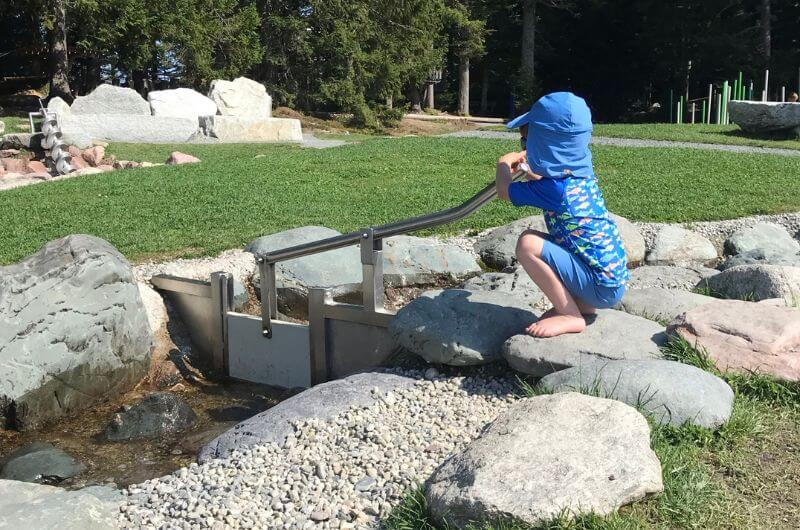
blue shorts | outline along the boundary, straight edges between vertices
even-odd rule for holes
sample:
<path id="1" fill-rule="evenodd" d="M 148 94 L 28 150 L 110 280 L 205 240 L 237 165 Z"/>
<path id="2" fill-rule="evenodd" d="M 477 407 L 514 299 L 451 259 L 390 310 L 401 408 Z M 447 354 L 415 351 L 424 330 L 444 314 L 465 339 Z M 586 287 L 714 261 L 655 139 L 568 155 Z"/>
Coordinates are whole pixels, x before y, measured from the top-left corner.
<path id="1" fill-rule="evenodd" d="M 615 306 L 621 299 L 625 291 L 625 286 L 611 287 L 602 286 L 596 284 L 592 270 L 585 262 L 564 248 L 546 239 L 543 245 L 541 258 L 554 270 L 570 293 L 586 304 L 596 308 L 609 308 Z"/>

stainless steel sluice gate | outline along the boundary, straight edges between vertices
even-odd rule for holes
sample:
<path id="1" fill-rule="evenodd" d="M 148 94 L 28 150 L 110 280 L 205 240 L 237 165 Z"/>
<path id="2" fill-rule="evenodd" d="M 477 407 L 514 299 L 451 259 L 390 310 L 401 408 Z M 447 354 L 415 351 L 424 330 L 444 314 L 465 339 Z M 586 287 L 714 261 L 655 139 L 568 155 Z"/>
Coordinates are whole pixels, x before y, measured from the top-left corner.
<path id="1" fill-rule="evenodd" d="M 386 238 L 447 224 L 469 216 L 497 196 L 494 182 L 459 206 L 438 212 L 365 229 L 275 251 L 255 255 L 261 279 L 261 317 L 234 312 L 233 307 L 233 277 L 225 272 L 213 273 L 209 282 L 164 275 L 153 276 L 151 283 L 169 297 L 187 329 L 194 347 L 213 364 L 216 371 L 235 379 L 284 387 L 308 387 L 381 364 L 393 353 L 394 347 L 386 331 L 394 313 L 384 308 L 384 292 L 382 242 Z M 362 304 L 334 302 L 334 288 L 310 288 L 308 296 L 308 324 L 302 324 L 278 320 L 276 268 L 277 263 L 352 245 L 359 245 L 362 267 Z M 513 180 L 524 178 L 527 167 L 514 173 Z"/>

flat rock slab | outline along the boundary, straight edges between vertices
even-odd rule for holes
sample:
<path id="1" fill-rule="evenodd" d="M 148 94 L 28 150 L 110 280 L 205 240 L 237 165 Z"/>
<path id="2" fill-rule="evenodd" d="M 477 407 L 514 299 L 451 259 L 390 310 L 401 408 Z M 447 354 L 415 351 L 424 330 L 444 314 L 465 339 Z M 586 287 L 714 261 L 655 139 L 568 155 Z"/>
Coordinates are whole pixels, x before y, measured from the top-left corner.
<path id="1" fill-rule="evenodd" d="M 7 456 L 0 467 L 0 479 L 51 484 L 55 484 L 79 474 L 86 470 L 86 466 L 62 450 L 48 443 L 33 442 L 19 448 Z"/>
<path id="2" fill-rule="evenodd" d="M 184 399 L 175 394 L 167 392 L 158 392 L 144 398 L 125 411 L 115 415 L 105 432 L 106 439 L 110 441 L 123 441 L 135 439 L 143 439 L 170 436 L 190 428 L 196 424 L 197 420 L 196 414 Z"/>
<path id="3" fill-rule="evenodd" d="M 717 376 L 696 367 L 677 362 L 664 360 L 637 360 L 599 361 L 590 362 L 545 376 L 538 384 L 539 388 L 552 392 L 578 392 L 621 401 L 648 413 L 659 423 L 679 426 L 688 423 L 715 430 L 729 420 L 732 410 L 734 393 L 728 384 Z"/>
<path id="4" fill-rule="evenodd" d="M 105 84 L 101 84 L 88 95 L 77 97 L 70 108 L 70 113 L 76 115 L 114 115 L 145 116 L 151 115 L 151 108 L 147 101 L 133 89 Z"/>
<path id="5" fill-rule="evenodd" d="M 628 289 L 642 289 L 652 287 L 685 290 L 689 291 L 693 289 L 704 280 L 719 273 L 718 270 L 702 266 L 693 266 L 687 267 L 656 265 L 649 265 L 636 268 L 630 271 L 630 276 L 628 284 Z"/>
<path id="6" fill-rule="evenodd" d="M 596 317 L 589 320 L 589 324 L 584 332 L 576 334 L 569 334 L 548 338 L 537 338 L 527 335 L 516 335 L 506 341 L 502 349 L 503 355 L 511 367 L 520 372 L 536 376 L 541 376 L 598 359 L 614 360 L 627 359 L 637 360 L 658 359 L 662 357 L 660 348 L 666 341 L 665 328 L 655 322 L 619 311 L 608 309 L 598 311 Z"/>
<path id="7" fill-rule="evenodd" d="M 744 131 L 755 132 L 790 131 L 800 128 L 800 103 L 767 102 L 747 101 L 731 101 L 728 108 L 732 121 L 741 127 Z"/>
<path id="8" fill-rule="evenodd" d="M 478 238 L 475 244 L 475 250 L 487 266 L 495 269 L 502 270 L 517 263 L 516 254 L 516 246 L 519 236 L 526 230 L 534 230 L 545 233 L 549 232 L 542 215 L 537 215 L 518 220 L 506 225 L 496 228 Z M 636 227 L 625 218 L 614 214 L 610 214 L 611 219 L 616 223 L 621 235 L 629 264 L 637 264 L 643 262 L 645 255 L 645 243 L 644 239 Z"/>
<path id="9" fill-rule="evenodd" d="M 652 287 L 643 289 L 627 289 L 620 303 L 614 308 L 630 314 L 667 324 L 683 313 L 700 305 L 716 301 L 716 298 L 687 291 L 672 289 L 666 289 L 658 287 Z"/>
<path id="10" fill-rule="evenodd" d="M 482 274 L 468 280 L 461 285 L 461 288 L 473 291 L 492 291 L 500 293 L 505 293 L 526 300 L 533 307 L 538 307 L 545 303 L 549 304 L 549 302 L 544 294 L 521 267 L 517 265 L 512 272 L 491 272 Z"/>
<path id="11" fill-rule="evenodd" d="M 460 289 L 427 291 L 401 309 L 390 323 L 389 332 L 396 345 L 420 356 L 428 362 L 458 366 L 483 364 L 501 359 L 503 342 L 513 335 L 522 331 L 538 318 L 527 300 L 509 294 L 496 291 L 471 291 Z"/>
<path id="12" fill-rule="evenodd" d="M 685 339 L 692 345 L 705 350 L 718 369 L 724 371 L 765 373 L 784 380 L 800 381 L 800 310 L 791 308 L 733 300 L 721 300 L 715 303 L 702 305 L 678 317 L 668 328 L 669 333 Z"/>
<path id="13" fill-rule="evenodd" d="M 718 258 L 717 250 L 711 241 L 699 234 L 676 225 L 666 225 L 657 233 L 652 247 L 646 257 L 646 264 L 651 265 L 675 265 L 679 266 L 706 265 L 714 263 Z"/>
<path id="14" fill-rule="evenodd" d="M 117 517 L 119 513 L 119 502 L 104 501 L 89 493 L 78 491 L 68 491 L 60 488 L 10 480 L 0 480 L 0 528 L 21 529 L 100 530 L 111 530 L 119 528 Z"/>
<path id="15" fill-rule="evenodd" d="M 197 133 L 199 126 L 197 120 L 182 117 L 162 116 L 150 116 L 148 110 L 148 115 L 142 116 L 123 114 L 85 114 L 65 116 L 61 121 L 64 135 L 89 137 L 94 140 L 111 142 L 150 143 L 186 143 Z"/>
<path id="16" fill-rule="evenodd" d="M 50 242 L 39 251 L 14 265 L 0 267 L 0 419 L 23 429 L 34 427 L 44 421 L 76 412 L 97 401 L 114 397 L 132 388 L 148 371 L 153 338 L 147 318 L 131 268 L 123 256 L 106 241 L 92 236 L 73 235 Z"/>
<path id="17" fill-rule="evenodd" d="M 302 130 L 300 121 L 296 119 L 280 118 L 268 118 L 254 119 L 247 117 L 221 115 L 215 116 L 201 117 L 199 123 L 205 135 L 224 143 L 289 142 L 294 142 L 298 143 L 303 141 Z"/>
<path id="18" fill-rule="evenodd" d="M 773 298 L 783 298 L 791 303 L 800 300 L 800 267 L 761 264 L 759 265 L 742 265 L 729 268 L 719 274 L 707 279 L 707 285 L 712 291 L 726 298 L 751 300 L 756 301 Z"/>
<path id="19" fill-rule="evenodd" d="M 425 487 L 425 494 L 431 514 L 440 523 L 461 529 L 469 528 L 472 523 L 504 521 L 528 525 L 546 524 L 562 515 L 570 517 L 588 514 L 607 515 L 626 505 L 663 490 L 660 461 L 650 447 L 650 429 L 644 417 L 633 408 L 620 402 L 574 393 L 565 393 L 524 399 L 514 404 L 461 453 L 450 458 L 433 473 Z"/>
<path id="20" fill-rule="evenodd" d="M 394 286 L 410 286 L 433 285 L 443 282 L 454 282 L 480 273 L 481 269 L 472 254 L 461 248 L 433 238 L 423 238 L 411 236 L 397 236 L 386 240 L 383 249 L 383 268 L 385 285 Z"/>
<path id="21" fill-rule="evenodd" d="M 346 411 L 352 406 L 369 407 L 391 391 L 412 386 L 416 379 L 393 374 L 377 372 L 369 372 L 357 374 L 312 387 L 245 421 L 213 440 L 201 449 L 197 458 L 200 463 L 216 458 L 225 458 L 235 450 L 262 443 L 272 443 L 283 445 L 289 436 L 294 433 L 293 423 L 314 418 L 326 420 Z"/>

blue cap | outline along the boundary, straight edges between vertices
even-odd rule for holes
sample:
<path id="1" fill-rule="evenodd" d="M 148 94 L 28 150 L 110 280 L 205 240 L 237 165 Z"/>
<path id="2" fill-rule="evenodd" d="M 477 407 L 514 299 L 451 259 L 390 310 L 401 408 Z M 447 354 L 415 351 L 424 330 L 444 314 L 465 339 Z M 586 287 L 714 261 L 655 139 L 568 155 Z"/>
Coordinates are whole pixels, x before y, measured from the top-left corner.
<path id="1" fill-rule="evenodd" d="M 568 176 L 588 177 L 593 176 L 592 161 L 589 143 L 593 126 L 589 108 L 583 99 L 569 92 L 557 92 L 543 96 L 531 107 L 530 111 L 514 119 L 506 125 L 509 129 L 528 124 L 529 128 L 527 138 L 527 158 L 533 172 L 546 177 L 557 178 Z"/>

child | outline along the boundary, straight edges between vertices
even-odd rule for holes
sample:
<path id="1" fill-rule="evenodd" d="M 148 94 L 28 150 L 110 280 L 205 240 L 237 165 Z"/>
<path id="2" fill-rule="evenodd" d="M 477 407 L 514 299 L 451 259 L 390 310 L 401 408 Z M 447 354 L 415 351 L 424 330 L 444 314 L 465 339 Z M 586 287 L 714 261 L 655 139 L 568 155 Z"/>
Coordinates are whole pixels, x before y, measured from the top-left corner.
<path id="1" fill-rule="evenodd" d="M 579 333 L 587 327 L 584 315 L 594 314 L 596 308 L 611 308 L 622 298 L 628 278 L 627 260 L 617 226 L 609 217 L 593 170 L 591 154 L 588 145 L 592 130 L 591 113 L 584 100 L 567 91 L 547 95 L 538 100 L 527 113 L 509 122 L 507 128 L 519 127 L 525 151 L 506 154 L 498 160 L 496 174 L 497 196 L 518 206 L 534 206 L 542 209 L 549 235 L 530 230 L 520 235 L 516 251 L 519 262 L 552 303 L 553 307 L 527 328 L 526 333 L 536 337 L 551 337 L 567 333 Z M 512 175 L 523 161 L 529 164 L 528 181 L 512 183 Z"/>

